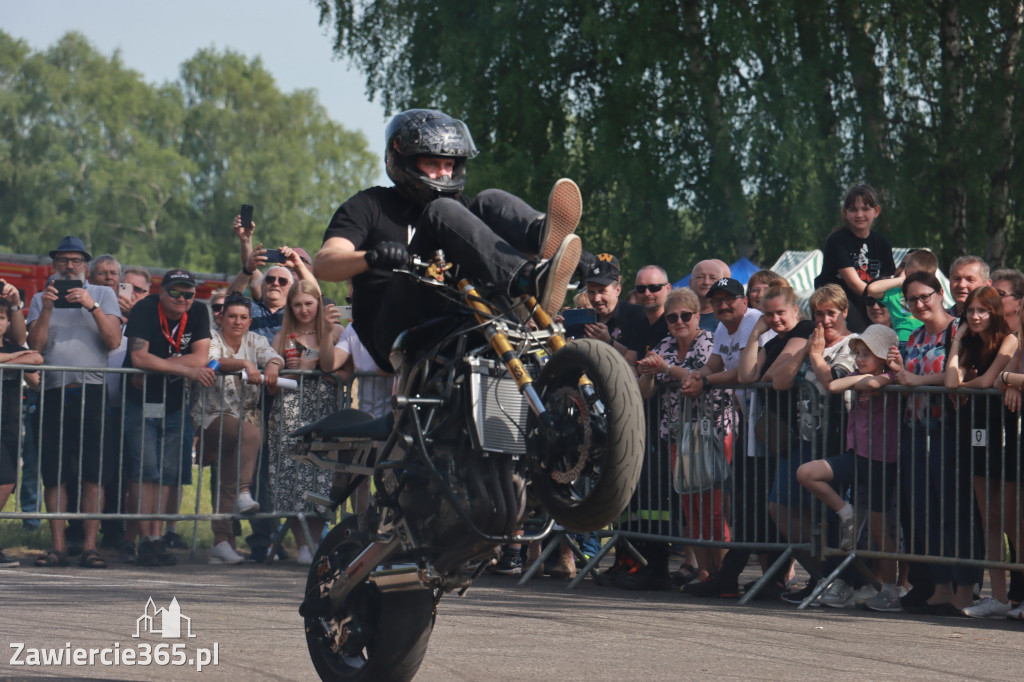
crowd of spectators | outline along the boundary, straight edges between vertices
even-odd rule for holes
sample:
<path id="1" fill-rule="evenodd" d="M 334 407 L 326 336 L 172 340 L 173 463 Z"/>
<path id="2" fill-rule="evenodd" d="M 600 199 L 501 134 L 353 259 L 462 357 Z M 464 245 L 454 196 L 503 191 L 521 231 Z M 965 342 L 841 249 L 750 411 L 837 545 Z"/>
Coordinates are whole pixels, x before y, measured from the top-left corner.
<path id="1" fill-rule="evenodd" d="M 617 528 L 638 535 L 616 546 L 614 563 L 596 577 L 598 584 L 645 591 L 678 588 L 690 596 L 738 597 L 752 587 L 739 579 L 755 550 L 768 580 L 758 595 L 801 603 L 814 593 L 828 607 L 862 603 L 874 610 L 1020 617 L 1024 584 L 991 567 L 989 596 L 978 598 L 983 572 L 968 559 L 1016 559 L 1021 537 L 1019 422 L 1024 355 L 1019 345 L 1024 275 L 966 255 L 949 264 L 951 307 L 945 309 L 936 256 L 928 249 L 914 249 L 896 266 L 887 239 L 871 229 L 882 208 L 872 187 L 855 184 L 842 201 L 843 224 L 824 243 L 824 264 L 808 303 L 811 319 L 802 319 L 798 294 L 782 276 L 762 269 L 742 285 L 719 259 L 694 264 L 689 287 L 672 288 L 670 273 L 654 263 L 638 268 L 626 293 L 619 259 L 613 254 L 582 255 L 576 307 L 595 311 L 576 335 L 608 343 L 633 367 L 647 406 L 649 449 L 636 493 Z M 19 316 L 23 301 L 9 285 L 0 292 L 1 362 L 81 367 L 135 367 L 149 375 L 103 374 L 65 370 L 20 373 L 17 378 L 40 383 L 40 471 L 47 510 L 175 515 L 192 476 L 193 453 L 215 473 L 211 494 L 217 514 L 271 512 L 292 517 L 286 525 L 261 513 L 246 540 L 253 560 L 285 555 L 279 541 L 289 529 L 295 534 L 299 562 L 309 564 L 329 514 L 304 493 L 327 494 L 331 475 L 290 458 L 285 433 L 337 408 L 339 380 L 379 371 L 352 326 L 341 326 L 341 309 L 322 295 L 306 252 L 283 246 L 275 264 L 237 217 L 241 267 L 237 278 L 206 305 L 195 305 L 196 280 L 187 270 L 170 270 L 154 294 L 147 270 L 121 267 L 110 255 L 93 260 L 79 239 L 67 236 L 52 253 L 55 279 Z M 840 559 L 795 552 L 811 579 L 805 587 L 789 589 L 794 567 L 781 556 L 780 546 L 806 547 L 818 529 L 815 500 L 823 502 L 825 544 L 842 552 L 866 549 L 944 559 L 900 566 L 890 557 L 875 558 L 875 582 L 836 569 Z M 144 520 L 110 526 L 123 560 L 145 565 L 171 565 L 180 540 L 172 522 Z M 0 504 L 14 491 L 11 430 L 17 386 L 5 374 L 0 451 Z M 241 563 L 238 521 L 216 520 L 211 563 Z M 76 535 L 80 566 L 105 567 L 97 548 L 99 521 L 85 520 Z M 373 415 L 387 411 L 388 377 L 361 379 L 357 401 Z M 70 553 L 63 520 L 50 520 L 53 547 L 35 561 L 38 566 L 67 566 Z M 521 574 L 523 556 L 515 545 L 503 554 L 495 572 Z M 573 578 L 572 553 L 563 545 L 551 574 Z M 299 391 L 280 390 L 279 379 L 302 369 Z M 1000 390 L 998 395 L 919 390 L 923 387 Z M 681 553 L 684 568 L 670 573 L 671 553 Z M 309 538 L 295 521 L 297 512 L 308 520 Z M 592 555 L 601 542 L 580 537 Z M 0 550 L 0 566 L 17 563 Z"/>

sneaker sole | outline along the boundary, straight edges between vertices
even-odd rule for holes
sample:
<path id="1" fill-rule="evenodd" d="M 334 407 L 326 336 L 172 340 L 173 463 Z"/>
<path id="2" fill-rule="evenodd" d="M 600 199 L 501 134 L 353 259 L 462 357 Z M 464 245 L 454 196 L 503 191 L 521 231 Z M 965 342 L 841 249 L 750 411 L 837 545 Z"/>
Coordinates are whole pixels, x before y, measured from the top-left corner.
<path id="1" fill-rule="evenodd" d="M 216 557 L 210 557 L 208 560 L 208 564 L 213 565 L 236 565 L 241 564 L 245 562 L 245 558 L 241 557 L 236 560 L 232 560 L 224 559 Z"/>
<path id="2" fill-rule="evenodd" d="M 560 246 L 551 259 L 550 270 L 539 304 L 549 316 L 555 317 L 560 310 L 568 290 L 568 286 L 577 267 L 582 249 L 579 237 L 571 233 L 563 239 Z"/>
<path id="3" fill-rule="evenodd" d="M 551 259 L 563 241 L 568 235 L 573 233 L 578 225 L 582 214 L 582 199 L 580 191 L 576 183 L 570 179 L 564 178 L 557 180 L 549 195 L 546 221 L 548 229 L 541 255 L 542 259 Z"/>

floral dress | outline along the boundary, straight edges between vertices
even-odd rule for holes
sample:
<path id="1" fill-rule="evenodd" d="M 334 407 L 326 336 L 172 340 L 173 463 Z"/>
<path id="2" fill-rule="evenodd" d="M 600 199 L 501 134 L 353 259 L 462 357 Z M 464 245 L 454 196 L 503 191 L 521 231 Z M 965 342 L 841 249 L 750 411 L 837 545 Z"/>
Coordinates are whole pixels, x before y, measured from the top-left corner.
<path id="1" fill-rule="evenodd" d="M 338 409 L 338 386 L 322 376 L 305 374 L 301 376 L 300 388 L 293 390 L 282 390 L 275 398 L 268 425 L 269 472 L 271 493 L 274 512 L 301 512 L 325 515 L 328 511 L 321 506 L 306 502 L 303 498 L 308 490 L 326 497 L 332 484 L 333 472 L 295 460 L 288 455 L 295 444 L 287 435 L 295 429 L 332 413 Z M 305 350 L 306 358 L 316 358 L 319 354 L 316 349 L 310 348 Z"/>
<path id="2" fill-rule="evenodd" d="M 715 427 L 726 433 L 731 432 L 732 422 L 731 400 L 727 391 L 717 390 L 707 391 L 698 399 L 686 401 L 689 414 L 681 415 L 683 397 L 679 391 L 664 392 L 662 399 L 662 413 L 659 434 L 662 439 L 669 439 L 677 433 L 680 419 L 690 422 L 705 417 L 713 417 Z M 678 343 L 673 336 L 666 337 L 652 350 L 665 359 L 669 366 L 679 366 L 692 371 L 698 370 L 705 365 L 713 351 L 713 336 L 711 332 L 701 329 L 691 343 L 690 347 L 684 356 L 680 359 Z M 666 372 L 655 376 L 656 382 L 663 385 L 672 381 Z"/>

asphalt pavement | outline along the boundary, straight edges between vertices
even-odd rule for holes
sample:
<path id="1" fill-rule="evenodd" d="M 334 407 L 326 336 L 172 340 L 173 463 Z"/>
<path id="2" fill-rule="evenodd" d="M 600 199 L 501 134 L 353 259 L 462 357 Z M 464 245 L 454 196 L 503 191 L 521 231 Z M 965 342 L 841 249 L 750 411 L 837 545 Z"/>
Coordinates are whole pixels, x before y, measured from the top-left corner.
<path id="1" fill-rule="evenodd" d="M 782 602 L 738 606 L 730 600 L 693 598 L 675 593 L 633 593 L 598 587 L 588 580 L 571 593 L 564 582 L 542 577 L 521 588 L 510 578 L 484 576 L 464 597 L 446 596 L 440 604 L 437 623 L 417 681 L 481 680 L 558 681 L 733 679 L 796 680 L 1020 680 L 1024 666 L 1024 622 L 940 618 L 816 608 L 801 612 Z M 267 680 L 315 680 L 297 610 L 305 577 L 304 569 L 292 563 L 270 566 L 212 566 L 196 562 L 158 570 L 115 565 L 105 570 L 20 568 L 0 569 L 0 634 L 11 645 L 0 659 L 0 679 Z"/>

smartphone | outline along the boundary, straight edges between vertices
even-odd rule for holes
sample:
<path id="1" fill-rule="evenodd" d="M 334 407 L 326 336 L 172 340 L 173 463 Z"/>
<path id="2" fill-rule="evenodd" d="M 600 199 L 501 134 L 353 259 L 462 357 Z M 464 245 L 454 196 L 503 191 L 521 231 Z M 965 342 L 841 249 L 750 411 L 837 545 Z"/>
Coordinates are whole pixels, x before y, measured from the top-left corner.
<path id="1" fill-rule="evenodd" d="M 81 302 L 69 302 L 66 297 L 67 293 L 70 289 L 83 287 L 83 282 L 79 280 L 56 279 L 52 282 L 58 293 L 58 298 L 54 305 L 55 308 L 74 308 L 81 307 Z"/>
<path id="2" fill-rule="evenodd" d="M 338 307 L 339 311 L 340 311 L 342 320 L 352 320 L 352 305 L 343 305 Z"/>
<path id="3" fill-rule="evenodd" d="M 119 296 L 123 296 L 131 300 L 133 292 L 133 288 L 131 284 L 127 282 L 122 282 L 118 284 Z"/>
<path id="4" fill-rule="evenodd" d="M 285 263 L 288 261 L 282 253 L 280 249 L 268 249 L 264 255 L 268 263 Z"/>
<path id="5" fill-rule="evenodd" d="M 592 308 L 575 308 L 562 311 L 563 323 L 567 335 L 575 338 L 584 336 L 584 325 L 596 323 L 597 319 L 596 310 Z"/>
<path id="6" fill-rule="evenodd" d="M 242 227 L 246 229 L 252 229 L 252 222 L 254 209 L 252 205 L 243 204 L 240 209 L 241 223 Z"/>

